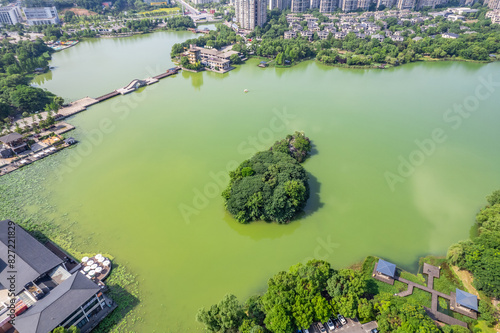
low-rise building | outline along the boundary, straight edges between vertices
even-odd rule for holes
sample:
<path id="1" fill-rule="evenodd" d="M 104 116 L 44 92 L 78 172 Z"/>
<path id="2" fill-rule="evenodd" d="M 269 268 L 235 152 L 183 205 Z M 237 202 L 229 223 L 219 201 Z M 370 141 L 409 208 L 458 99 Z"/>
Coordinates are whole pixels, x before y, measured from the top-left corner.
<path id="1" fill-rule="evenodd" d="M 494 24 L 500 24 L 500 9 L 496 9 L 498 10 L 493 10 L 486 13 L 485 17 L 491 19 L 493 25 Z"/>
<path id="2" fill-rule="evenodd" d="M 205 48 L 199 47 L 195 45 L 190 45 L 190 48 L 182 54 L 190 59 L 190 63 L 194 63 L 198 61 L 208 69 L 214 71 L 225 72 L 231 69 L 230 63 L 231 63 L 230 59 L 231 55 L 235 54 L 240 55 L 238 52 L 232 50 L 224 51 L 220 51 L 214 48 Z"/>
<path id="3" fill-rule="evenodd" d="M 302 37 L 306 37 L 307 39 L 312 40 L 314 33 L 310 31 L 301 31 L 300 33 Z"/>
<path id="4" fill-rule="evenodd" d="M 57 9 L 53 6 L 54 7 L 33 7 L 29 8 L 23 7 L 22 10 L 26 18 L 28 25 L 40 25 L 55 24 L 59 24 L 60 22 L 58 15 Z"/>
<path id="5" fill-rule="evenodd" d="M 0 7 L 0 24 L 9 25 L 13 25 L 21 22 L 22 20 L 21 12 L 18 6 L 7 6 L 5 7 Z"/>
<path id="6" fill-rule="evenodd" d="M 284 39 L 292 39 L 297 37 L 297 33 L 294 31 L 285 31 L 284 34 Z"/>
<path id="7" fill-rule="evenodd" d="M 21 134 L 15 132 L 10 134 L 0 137 L 0 142 L 4 144 L 6 148 L 17 154 L 27 150 L 30 149 L 28 145 Z"/>
<path id="8" fill-rule="evenodd" d="M 443 38 L 452 39 L 456 39 L 460 36 L 458 34 L 450 33 L 446 32 L 448 33 L 444 33 L 440 36 Z"/>
<path id="9" fill-rule="evenodd" d="M 323 40 L 327 39 L 330 33 L 326 31 L 322 30 L 324 31 L 321 31 L 317 32 L 319 39 Z"/>

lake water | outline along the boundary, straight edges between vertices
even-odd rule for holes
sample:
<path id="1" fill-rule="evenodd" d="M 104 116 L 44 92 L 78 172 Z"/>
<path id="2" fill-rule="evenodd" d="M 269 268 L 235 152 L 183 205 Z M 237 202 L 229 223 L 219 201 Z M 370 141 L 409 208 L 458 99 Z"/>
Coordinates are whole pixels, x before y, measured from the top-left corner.
<path id="1" fill-rule="evenodd" d="M 486 65 L 452 62 L 418 63 L 387 70 L 350 70 L 327 67 L 315 62 L 305 62 L 289 69 L 257 68 L 258 60 L 251 60 L 227 74 L 183 72 L 137 92 L 98 104 L 68 121 L 78 127 L 71 135 L 80 141 L 78 147 L 53 156 L 56 166 L 44 173 L 47 199 L 56 207 L 56 222 L 75 221 L 70 228 L 83 250 L 109 252 L 139 276 L 144 320 L 135 327 L 138 332 L 177 332 L 201 330 L 194 320 L 197 309 L 215 303 L 227 293 L 235 293 L 241 300 L 266 289 L 266 280 L 278 271 L 313 257 L 328 260 L 337 269 L 358 262 L 368 255 L 381 256 L 415 272 L 418 257 L 429 254 L 444 255 L 451 244 L 468 237 L 477 210 L 484 205 L 484 196 L 500 186 L 500 130 L 500 93 L 482 82 L 492 76 L 493 81 L 500 82 L 500 62 Z M 294 130 L 302 130 L 314 141 L 314 153 L 304 165 L 311 178 L 312 195 L 303 217 L 286 225 L 259 223 L 241 225 L 224 211 L 220 192 L 226 187 L 226 171 Z M 39 85 L 70 101 L 86 96 L 97 97 L 125 85 L 133 79 L 155 75 L 171 67 L 170 50 L 172 44 L 194 36 L 187 32 L 160 32 L 139 37 L 88 41 L 52 56 L 53 71 L 36 79 Z"/>

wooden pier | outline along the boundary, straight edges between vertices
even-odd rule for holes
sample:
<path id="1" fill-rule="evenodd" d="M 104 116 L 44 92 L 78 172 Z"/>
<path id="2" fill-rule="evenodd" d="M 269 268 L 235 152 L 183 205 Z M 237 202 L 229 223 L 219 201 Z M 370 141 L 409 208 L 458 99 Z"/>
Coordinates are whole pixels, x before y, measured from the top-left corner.
<path id="1" fill-rule="evenodd" d="M 101 102 L 110 98 L 114 97 L 118 95 L 120 95 L 120 93 L 115 90 L 115 91 L 109 93 L 102 96 L 96 98 L 97 101 L 100 102 Z"/>

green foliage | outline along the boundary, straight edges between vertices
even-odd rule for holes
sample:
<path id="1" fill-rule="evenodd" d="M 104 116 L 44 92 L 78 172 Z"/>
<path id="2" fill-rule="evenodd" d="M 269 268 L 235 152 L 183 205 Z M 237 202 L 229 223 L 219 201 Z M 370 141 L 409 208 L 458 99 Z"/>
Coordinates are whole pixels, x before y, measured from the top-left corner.
<path id="1" fill-rule="evenodd" d="M 169 18 L 167 21 L 167 27 L 168 29 L 179 30 L 184 30 L 188 28 L 194 28 L 196 27 L 191 17 L 189 16 L 176 16 Z"/>
<path id="2" fill-rule="evenodd" d="M 487 196 L 487 200 L 490 206 L 493 206 L 497 204 L 500 204 L 500 190 L 495 190 L 491 195 Z"/>
<path id="3" fill-rule="evenodd" d="M 63 327 L 58 327 L 51 332 L 53 333 L 80 333 L 80 331 L 77 327 L 73 326 L 69 327 L 71 328 L 66 329 Z"/>
<path id="4" fill-rule="evenodd" d="M 326 289 L 331 297 L 335 297 L 351 295 L 358 297 L 362 296 L 365 292 L 367 288 L 367 282 L 365 277 L 362 272 L 352 270 L 348 269 L 341 269 L 329 279 L 327 283 L 328 285 Z"/>
<path id="5" fill-rule="evenodd" d="M 10 97 L 11 103 L 21 111 L 32 112 L 39 111 L 43 110 L 44 106 L 50 101 L 46 95 L 44 90 L 42 89 L 29 86 L 17 86 L 15 90 L 11 92 Z"/>
<path id="6" fill-rule="evenodd" d="M 480 300 L 479 303 L 479 312 L 480 314 L 479 319 L 485 321 L 486 325 L 490 327 L 493 327 L 497 320 L 495 310 L 494 308 L 489 300 Z"/>
<path id="7" fill-rule="evenodd" d="M 327 262 L 316 260 L 311 260 L 306 265 L 300 264 L 292 266 L 288 272 L 281 271 L 268 281 L 268 289 L 262 298 L 262 303 L 266 316 L 265 323 L 267 328 L 273 332 L 292 332 L 293 329 L 302 328 L 307 328 L 315 321 L 326 321 L 332 314 L 332 308 L 329 303 L 321 294 L 325 287 L 327 282 L 333 271 Z"/>
<path id="8" fill-rule="evenodd" d="M 470 333 L 470 330 L 467 328 L 457 325 L 447 325 L 443 327 L 442 330 L 445 333 Z"/>
<path id="9" fill-rule="evenodd" d="M 485 208 L 478 213 L 476 219 L 479 232 L 479 236 L 467 241 L 462 242 L 453 245 L 449 248 L 447 258 L 450 264 L 456 265 L 461 268 L 469 270 L 474 275 L 474 286 L 488 297 L 500 297 L 500 204 L 497 203 L 499 191 L 495 191 L 487 198 L 491 206 Z"/>
<path id="10" fill-rule="evenodd" d="M 4 73 L 0 80 L 0 124 L 8 116 L 12 116 L 26 112 L 29 113 L 43 110 L 46 104 L 50 103 L 55 96 L 51 93 L 39 88 L 31 87 L 27 75 L 30 74 L 38 68 L 47 68 L 48 62 L 52 50 L 43 43 L 43 41 L 39 39 L 33 42 L 29 41 L 23 41 L 16 44 L 10 44 L 5 39 L 0 50 L 0 73 Z"/>
<path id="11" fill-rule="evenodd" d="M 223 193 L 226 208 L 241 224 L 257 220 L 274 221 L 281 223 L 288 223 L 295 215 L 303 210 L 309 196 L 308 178 L 305 170 L 296 160 L 280 152 L 267 151 L 258 153 L 249 160 L 244 161 L 238 168 L 230 173 L 230 182 L 227 189 Z"/>
<path id="12" fill-rule="evenodd" d="M 194 39 L 189 39 L 182 43 L 178 43 L 173 45 L 171 52 L 171 57 L 173 58 L 177 56 L 181 53 L 192 44 L 203 47 L 205 45 L 217 48 L 218 49 L 224 46 L 232 44 L 239 40 L 242 40 L 242 38 L 236 35 L 236 33 L 230 28 L 222 24 L 218 24 L 216 30 L 204 35 Z"/>
<path id="13" fill-rule="evenodd" d="M 426 314 L 422 306 L 414 302 L 412 299 L 402 298 L 388 294 L 381 294 L 375 300 L 374 309 L 376 309 L 379 313 L 376 318 L 378 323 L 379 329 L 382 332 L 413 333 L 420 332 L 440 332 L 440 330 Z"/>
<path id="14" fill-rule="evenodd" d="M 293 135 L 289 135 L 284 139 L 276 142 L 271 148 L 271 150 L 287 154 L 296 159 L 301 164 L 308 156 L 312 149 L 312 146 L 309 138 L 305 137 L 305 133 L 296 131 Z"/>
<path id="15" fill-rule="evenodd" d="M 227 295 L 217 304 L 212 306 L 207 310 L 203 308 L 199 310 L 196 316 L 197 321 L 204 324 L 207 331 L 210 332 L 217 332 L 221 331 L 224 332 L 231 329 L 235 330 L 242 325 L 245 314 L 235 295 Z M 248 326 L 248 323 L 244 324 Z"/>
<path id="16" fill-rule="evenodd" d="M 241 59 L 238 54 L 232 54 L 230 57 L 230 59 L 231 63 L 236 64 L 240 64 L 242 62 Z"/>

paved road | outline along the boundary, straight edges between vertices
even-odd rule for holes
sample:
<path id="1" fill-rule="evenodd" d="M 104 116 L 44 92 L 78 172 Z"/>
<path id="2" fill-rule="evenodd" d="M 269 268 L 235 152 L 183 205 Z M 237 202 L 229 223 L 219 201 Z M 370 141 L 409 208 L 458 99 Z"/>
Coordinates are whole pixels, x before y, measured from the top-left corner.
<path id="1" fill-rule="evenodd" d="M 356 320 L 350 319 L 345 319 L 347 320 L 347 324 L 342 326 L 341 328 L 338 328 L 334 330 L 329 330 L 327 329 L 327 332 L 332 333 L 369 333 L 371 329 L 376 328 L 377 324 L 374 322 L 367 323 L 363 325 Z M 314 323 L 310 330 L 308 331 L 311 333 L 319 333 L 321 332 L 317 329 L 316 328 Z M 327 328 L 328 327 L 326 325 L 325 328 Z"/>
<path id="2" fill-rule="evenodd" d="M 187 3 L 185 1 L 181 0 L 175 0 L 175 2 L 181 5 L 182 4 L 189 12 L 193 14 L 197 14 L 198 12 L 197 10 Z"/>

